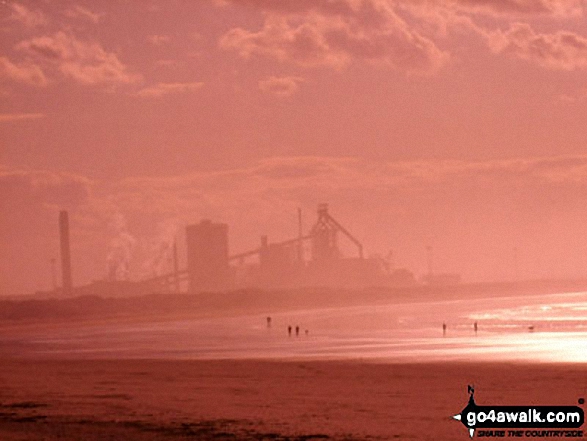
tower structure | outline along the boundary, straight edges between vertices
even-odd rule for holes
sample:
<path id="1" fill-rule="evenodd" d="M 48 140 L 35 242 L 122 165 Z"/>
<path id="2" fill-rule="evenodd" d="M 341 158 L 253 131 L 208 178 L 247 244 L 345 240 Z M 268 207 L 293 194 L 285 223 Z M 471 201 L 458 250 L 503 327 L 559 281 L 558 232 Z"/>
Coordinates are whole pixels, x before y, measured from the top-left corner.
<path id="1" fill-rule="evenodd" d="M 358 250 L 359 258 L 363 260 L 363 249 L 362 244 L 334 219 L 328 212 L 328 204 L 324 203 L 318 205 L 318 219 L 316 223 L 313 227 L 310 234 L 312 238 L 312 257 L 314 261 L 331 261 L 340 258 L 340 253 L 337 242 L 337 233 L 340 232 L 344 235 L 356 245 Z"/>
<path id="2" fill-rule="evenodd" d="M 189 290 L 193 292 L 200 291 L 216 291 L 228 288 L 231 284 L 228 250 L 228 225 L 223 223 L 214 223 L 209 220 L 203 220 L 198 224 L 186 226 L 187 252 L 187 268 L 189 284 Z"/>
<path id="3" fill-rule="evenodd" d="M 72 291 L 71 257 L 70 252 L 70 245 L 69 222 L 68 211 L 60 211 L 59 218 L 60 240 L 61 262 L 62 275 L 63 291 L 64 295 L 71 295 Z"/>

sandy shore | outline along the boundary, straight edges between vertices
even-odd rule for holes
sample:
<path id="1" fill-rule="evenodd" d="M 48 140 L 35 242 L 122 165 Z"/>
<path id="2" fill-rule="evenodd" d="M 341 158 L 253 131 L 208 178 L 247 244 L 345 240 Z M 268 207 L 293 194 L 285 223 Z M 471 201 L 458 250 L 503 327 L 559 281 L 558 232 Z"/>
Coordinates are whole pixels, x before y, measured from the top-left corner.
<path id="1" fill-rule="evenodd" d="M 478 404 L 576 404 L 578 398 L 587 396 L 585 367 L 577 365 L 477 364 L 381 364 L 353 362 L 181 361 L 8 360 L 0 361 L 0 440 L 66 440 L 269 439 L 384 439 L 449 440 L 469 439 L 463 426 L 449 418 L 467 404 L 466 385 L 472 383 L 476 384 Z"/>

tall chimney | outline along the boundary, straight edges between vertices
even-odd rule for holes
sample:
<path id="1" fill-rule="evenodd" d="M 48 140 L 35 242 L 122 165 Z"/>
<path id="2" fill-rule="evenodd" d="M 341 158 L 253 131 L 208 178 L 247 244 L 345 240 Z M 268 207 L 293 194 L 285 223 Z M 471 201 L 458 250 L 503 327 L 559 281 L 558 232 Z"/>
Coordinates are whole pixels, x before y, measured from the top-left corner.
<path id="1" fill-rule="evenodd" d="M 304 258 L 303 257 L 303 244 L 302 239 L 303 235 L 302 216 L 302 210 L 299 206 L 298 209 L 298 233 L 297 254 L 298 262 L 303 262 Z"/>
<path id="2" fill-rule="evenodd" d="M 71 259 L 70 252 L 69 225 L 68 211 L 60 211 L 59 217 L 60 237 L 61 261 L 63 285 L 63 291 L 64 295 L 71 295 L 72 291 Z"/>
<path id="3" fill-rule="evenodd" d="M 173 262 L 174 272 L 175 288 L 176 294 L 180 292 L 179 268 L 178 258 L 177 241 L 175 240 L 173 244 Z"/>

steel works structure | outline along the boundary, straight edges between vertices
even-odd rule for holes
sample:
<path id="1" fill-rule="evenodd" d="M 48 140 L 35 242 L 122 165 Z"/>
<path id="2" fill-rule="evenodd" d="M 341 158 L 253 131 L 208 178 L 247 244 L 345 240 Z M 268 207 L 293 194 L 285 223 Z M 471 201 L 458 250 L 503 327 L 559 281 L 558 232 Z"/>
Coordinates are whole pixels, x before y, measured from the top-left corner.
<path id="1" fill-rule="evenodd" d="M 305 286 L 336 285 L 354 286 L 372 284 L 382 272 L 381 260 L 365 259 L 363 253 L 363 244 L 329 214 L 328 204 L 319 204 L 317 212 L 317 220 L 308 233 L 303 235 L 301 210 L 298 208 L 298 235 L 294 238 L 278 242 L 270 243 L 267 236 L 261 236 L 260 246 L 255 249 L 229 256 L 228 237 L 228 225 L 204 220 L 198 224 L 186 226 L 187 258 L 187 269 L 179 272 L 176 253 L 174 255 L 174 272 L 145 280 L 152 290 L 161 291 L 177 291 L 187 283 L 187 289 L 192 292 L 213 291 L 245 287 L 271 288 Z M 338 242 L 341 235 L 350 241 L 357 248 L 357 258 L 346 258 L 341 255 Z M 311 257 L 306 262 L 304 250 L 306 243 L 310 243 Z M 251 257 L 256 259 L 251 264 Z"/>

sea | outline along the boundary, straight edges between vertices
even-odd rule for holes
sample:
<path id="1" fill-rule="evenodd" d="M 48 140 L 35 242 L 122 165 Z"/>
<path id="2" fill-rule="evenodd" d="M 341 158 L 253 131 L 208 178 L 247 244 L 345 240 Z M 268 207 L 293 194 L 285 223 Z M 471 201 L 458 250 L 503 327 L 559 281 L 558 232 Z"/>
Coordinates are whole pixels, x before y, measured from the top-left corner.
<path id="1" fill-rule="evenodd" d="M 21 348 L 20 355 L 39 357 L 149 359 L 255 359 L 278 360 L 344 360 L 400 362 L 478 361 L 552 363 L 587 363 L 587 292 L 565 293 L 484 298 L 461 300 L 395 303 L 298 310 L 287 312 L 273 312 L 269 310 L 264 313 L 161 321 L 101 322 L 77 326 L 55 327 L 27 334 L 9 342 L 0 335 L 0 342 Z"/>

